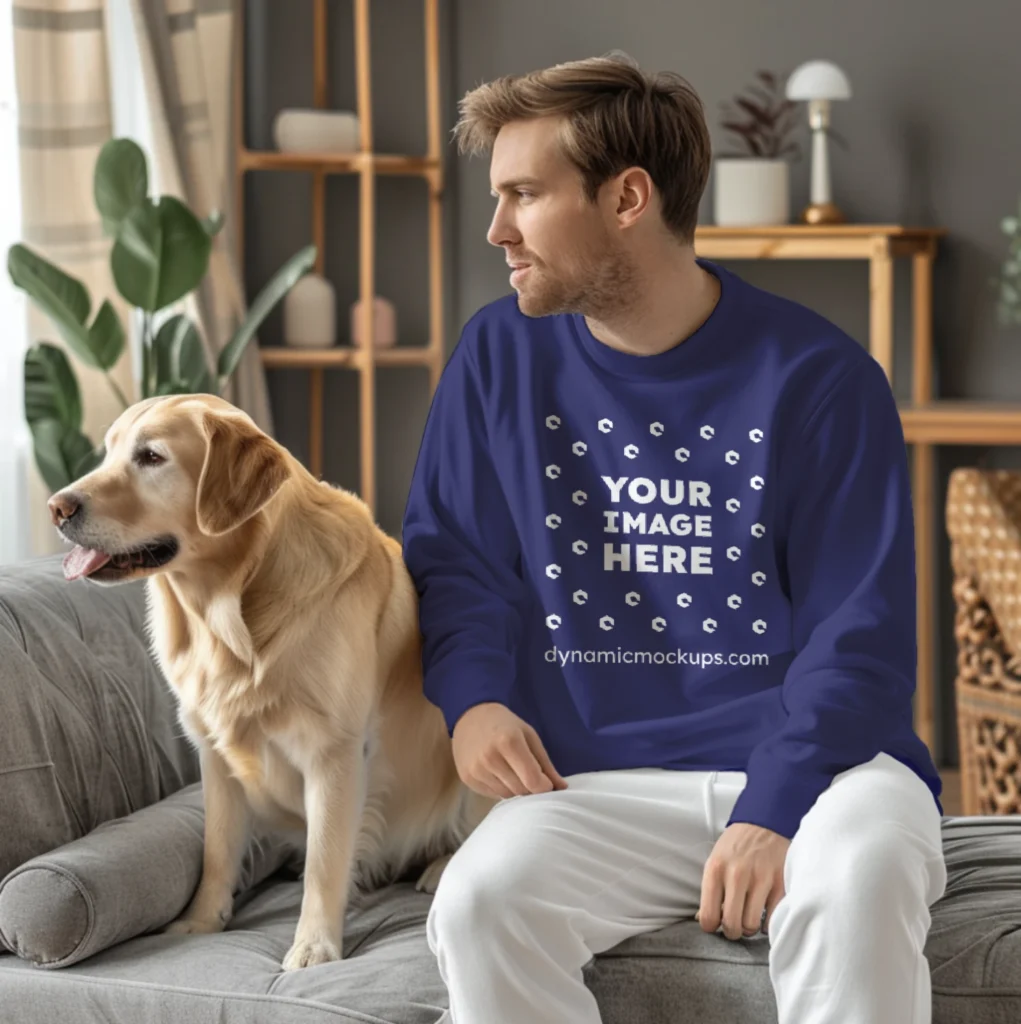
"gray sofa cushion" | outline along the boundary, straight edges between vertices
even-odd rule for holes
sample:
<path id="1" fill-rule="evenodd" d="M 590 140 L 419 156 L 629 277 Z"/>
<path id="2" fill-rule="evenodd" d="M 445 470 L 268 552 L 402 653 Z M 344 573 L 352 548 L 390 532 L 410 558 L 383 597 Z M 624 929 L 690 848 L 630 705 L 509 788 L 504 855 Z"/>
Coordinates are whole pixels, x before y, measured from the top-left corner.
<path id="1" fill-rule="evenodd" d="M 144 597 L 139 583 L 113 588 L 64 581 L 58 556 L 0 569 L 0 823 L 0 878 L 34 856 L 84 836 L 103 822 L 125 816 L 199 779 L 197 757 L 177 724 L 174 699 L 148 652 L 144 626 Z"/>
<path id="2" fill-rule="evenodd" d="M 933 909 L 926 951 L 932 974 L 934 1024 L 1005 1024 L 1021 1020 L 1021 817 L 943 819 L 943 836 L 949 883 L 944 896 Z M 600 957 L 588 970 L 587 981 L 596 994 L 607 1020 L 628 1024 L 650 1021 L 734 1021 L 776 1024 L 776 1013 L 768 971 L 768 940 L 764 937 L 732 943 L 703 935 L 698 925 L 686 922 L 630 939 Z"/>
<path id="3" fill-rule="evenodd" d="M 406 884 L 372 894 L 350 920 L 345 937 L 343 961 L 294 972 L 282 972 L 280 964 L 293 939 L 301 898 L 301 882 L 275 881 L 244 897 L 229 931 L 216 936 L 150 936 L 136 939 L 61 971 L 41 972 L 13 956 L 0 956 L 0 1006 L 17 1024 L 132 1024 L 143 1021 L 165 1024 L 335 1024 L 435 1024 L 447 1005 L 446 993 L 425 940 L 425 922 L 431 898 Z"/>
<path id="4" fill-rule="evenodd" d="M 62 971 L 40 972 L 13 956 L 0 956 L 0 1003 L 19 1024 L 105 1024 L 146 1020 L 168 1024 L 338 1024 L 436 1024 L 448 1000 L 424 934 L 430 898 L 404 883 L 375 893 L 348 918 L 343 961 L 287 974 L 279 966 L 292 940 L 300 906 L 301 884 L 273 879 L 243 900 L 230 930 L 221 935 L 197 937 L 150 936 L 134 939 Z M 944 832 L 950 879 L 946 896 L 935 906 L 927 954 L 932 968 L 933 1024 L 1007 1024 L 1021 1019 L 1021 964 L 1016 936 L 1021 934 L 1021 819 L 947 819 Z M 584 972 L 607 1024 L 776 1024 L 776 1012 L 767 970 L 768 945 L 764 938 L 732 943 L 718 935 L 707 936 L 691 921 L 629 940 L 595 959 Z"/>
<path id="5" fill-rule="evenodd" d="M 46 968 L 65 967 L 122 941 L 163 927 L 184 911 L 198 883 L 202 870 L 204 817 L 201 784 L 195 784 L 131 815 L 104 823 L 87 836 L 28 861 L 0 882 L 0 940 L 20 957 Z M 256 833 L 248 844 L 236 892 L 245 892 L 291 861 L 298 867 L 301 851 L 282 836 Z"/>

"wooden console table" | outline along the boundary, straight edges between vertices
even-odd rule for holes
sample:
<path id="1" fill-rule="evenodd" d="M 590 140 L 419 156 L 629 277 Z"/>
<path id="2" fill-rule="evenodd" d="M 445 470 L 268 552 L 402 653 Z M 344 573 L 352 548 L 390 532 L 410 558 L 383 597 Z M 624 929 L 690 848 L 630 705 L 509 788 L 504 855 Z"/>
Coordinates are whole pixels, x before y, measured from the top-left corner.
<path id="1" fill-rule="evenodd" d="M 1011 443 L 987 440 L 995 434 L 1004 435 L 1001 417 L 983 416 L 973 404 L 969 413 L 953 408 L 957 403 L 933 403 L 932 391 L 932 269 L 939 237 L 946 233 L 943 229 L 858 224 L 821 226 L 791 225 L 743 229 L 708 226 L 697 229 L 695 243 L 697 255 L 710 259 L 868 259 L 870 268 L 870 308 L 868 349 L 893 383 L 894 330 L 894 258 L 912 258 L 913 323 L 911 402 L 900 408 L 907 441 L 914 444 L 912 464 L 916 542 L 916 573 L 918 657 L 915 714 L 917 732 L 932 751 L 935 746 L 935 636 L 934 535 L 936 512 L 934 444 L 948 441 L 958 427 L 963 443 Z M 1013 411 L 1014 435 L 1021 437 L 1021 407 Z"/>

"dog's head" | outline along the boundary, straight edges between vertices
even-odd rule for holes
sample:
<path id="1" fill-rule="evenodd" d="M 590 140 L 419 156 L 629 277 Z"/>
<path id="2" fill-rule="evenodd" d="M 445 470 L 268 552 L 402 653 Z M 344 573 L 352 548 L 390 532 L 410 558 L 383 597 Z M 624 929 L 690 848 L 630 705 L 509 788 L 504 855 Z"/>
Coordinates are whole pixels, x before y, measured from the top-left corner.
<path id="1" fill-rule="evenodd" d="M 112 584 L 153 574 L 209 557 L 216 539 L 237 529 L 265 507 L 291 473 L 285 451 L 238 409 L 226 401 L 205 394 L 148 399 L 129 408 L 112 424 L 105 438 L 105 456 L 101 466 L 51 497 L 48 504 L 53 522 L 64 539 L 76 545 L 63 562 L 67 579 L 85 577 L 100 584 Z"/>

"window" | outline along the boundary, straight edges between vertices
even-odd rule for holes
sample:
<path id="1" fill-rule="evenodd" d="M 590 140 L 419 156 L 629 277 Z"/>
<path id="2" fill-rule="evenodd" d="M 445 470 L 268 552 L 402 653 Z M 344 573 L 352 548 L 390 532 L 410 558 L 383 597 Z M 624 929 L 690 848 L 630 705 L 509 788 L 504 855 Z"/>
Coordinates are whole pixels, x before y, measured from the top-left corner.
<path id="1" fill-rule="evenodd" d="M 19 157 L 17 139 L 17 110 L 13 53 L 12 0 L 0 0 L 0 254 L 2 261 L 0 268 L 0 365 L 0 565 L 29 557 L 28 520 L 28 469 L 31 452 L 30 439 L 23 420 L 22 365 L 28 337 L 24 296 L 12 284 L 6 269 L 8 249 L 21 238 L 21 206 Z"/>

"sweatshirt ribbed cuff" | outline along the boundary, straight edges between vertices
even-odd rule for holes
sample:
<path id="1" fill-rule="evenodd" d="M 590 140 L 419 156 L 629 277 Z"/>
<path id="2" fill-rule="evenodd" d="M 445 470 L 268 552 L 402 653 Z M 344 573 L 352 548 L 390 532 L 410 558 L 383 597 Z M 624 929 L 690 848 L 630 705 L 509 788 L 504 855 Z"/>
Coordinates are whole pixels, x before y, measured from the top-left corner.
<path id="1" fill-rule="evenodd" d="M 460 662 L 455 666 L 448 664 L 436 668 L 426 680 L 426 697 L 441 709 L 447 726 L 448 734 L 452 735 L 457 722 L 466 711 L 478 704 L 492 702 L 507 705 L 512 691 L 512 683 L 507 677 L 508 667 L 505 661 L 481 658 Z"/>
<path id="2" fill-rule="evenodd" d="M 746 785 L 735 804 L 728 824 L 741 822 L 761 826 L 792 840 L 800 825 L 801 820 L 832 781 L 832 777 L 811 773 L 782 762 L 764 762 L 760 759 L 749 772 Z"/>

